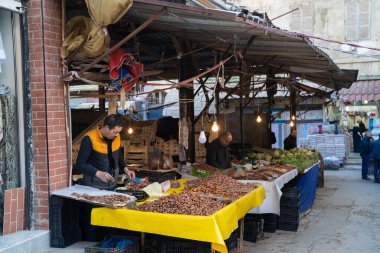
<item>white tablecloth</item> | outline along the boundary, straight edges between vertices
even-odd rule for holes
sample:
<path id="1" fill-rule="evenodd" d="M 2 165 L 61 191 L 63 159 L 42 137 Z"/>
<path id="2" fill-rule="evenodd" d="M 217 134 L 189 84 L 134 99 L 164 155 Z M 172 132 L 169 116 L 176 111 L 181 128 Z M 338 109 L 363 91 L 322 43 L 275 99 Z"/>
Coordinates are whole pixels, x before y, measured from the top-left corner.
<path id="1" fill-rule="evenodd" d="M 272 213 L 280 215 L 280 199 L 282 195 L 282 191 L 281 190 L 283 186 L 298 175 L 297 169 L 295 169 L 286 173 L 280 177 L 273 181 L 251 180 L 241 180 L 241 182 L 248 182 L 246 183 L 255 182 L 262 183 L 265 189 L 266 197 L 262 205 L 250 210 L 249 213 L 260 214 L 268 213 Z"/>

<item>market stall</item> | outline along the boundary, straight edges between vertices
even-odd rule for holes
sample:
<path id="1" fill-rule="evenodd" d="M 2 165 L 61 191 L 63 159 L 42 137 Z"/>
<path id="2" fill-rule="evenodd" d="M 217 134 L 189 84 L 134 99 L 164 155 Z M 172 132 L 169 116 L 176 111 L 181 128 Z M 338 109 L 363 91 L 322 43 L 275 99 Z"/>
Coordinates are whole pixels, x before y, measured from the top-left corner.
<path id="1" fill-rule="evenodd" d="M 135 183 L 135 187 L 140 186 L 151 195 L 151 199 L 136 204 L 134 197 L 111 191 L 106 191 L 84 186 L 76 185 L 53 193 L 53 195 L 108 207 L 93 208 L 90 221 L 94 225 L 155 234 L 211 243 L 212 249 L 222 252 L 228 252 L 225 241 L 230 237 L 231 233 L 237 229 L 240 221 L 249 210 L 262 204 L 265 197 L 265 191 L 263 185 L 255 183 L 243 184 L 221 173 L 218 173 L 207 178 L 195 180 L 180 179 L 176 181 L 171 181 L 172 188 L 164 192 L 152 191 L 153 187 L 159 186 L 160 190 L 165 189 L 165 184 L 153 183 L 147 186 L 147 184 Z M 121 199 L 124 195 L 126 199 Z M 225 184 L 221 185 L 222 180 Z"/>
<path id="2" fill-rule="evenodd" d="M 92 224 L 94 225 L 111 227 L 143 232 L 163 235 L 206 242 L 212 243 L 212 248 L 222 253 L 228 252 L 224 240 L 228 239 L 231 234 L 238 226 L 238 222 L 245 214 L 248 210 L 257 206 L 261 205 L 265 197 L 264 187 L 262 185 L 248 194 L 211 215 L 205 216 L 199 216 L 146 212 L 124 209 L 97 208 L 92 211 Z"/>
<path id="3" fill-rule="evenodd" d="M 271 213 L 275 214 L 280 215 L 280 201 L 282 194 L 281 190 L 285 184 L 295 178 L 298 174 L 297 169 L 293 169 L 273 181 L 253 180 L 244 180 L 241 182 L 253 182 L 262 183 L 264 187 L 266 197 L 262 205 L 259 206 L 250 210 L 249 213 L 256 214 Z"/>
<path id="4" fill-rule="evenodd" d="M 296 186 L 300 191 L 300 205 L 299 212 L 301 213 L 311 208 L 314 203 L 315 198 L 316 194 L 318 177 L 318 172 L 320 167 L 320 163 L 317 163 L 305 170 L 303 174 L 301 174 L 296 184 Z"/>

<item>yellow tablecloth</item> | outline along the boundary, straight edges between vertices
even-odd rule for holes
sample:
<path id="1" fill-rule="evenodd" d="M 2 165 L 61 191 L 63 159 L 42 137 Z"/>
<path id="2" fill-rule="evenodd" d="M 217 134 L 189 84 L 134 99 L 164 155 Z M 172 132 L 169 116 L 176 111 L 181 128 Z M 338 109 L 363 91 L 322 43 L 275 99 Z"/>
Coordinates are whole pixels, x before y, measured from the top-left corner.
<path id="1" fill-rule="evenodd" d="M 91 224 L 100 226 L 104 226 L 157 234 L 212 243 L 212 248 L 222 253 L 228 253 L 224 240 L 228 239 L 231 234 L 238 226 L 238 221 L 251 209 L 261 205 L 265 197 L 264 186 L 258 188 L 213 214 L 209 216 L 196 216 L 190 215 L 168 214 L 138 211 L 125 209 L 97 208 L 92 209 Z M 181 188 L 171 191 L 181 191 Z"/>

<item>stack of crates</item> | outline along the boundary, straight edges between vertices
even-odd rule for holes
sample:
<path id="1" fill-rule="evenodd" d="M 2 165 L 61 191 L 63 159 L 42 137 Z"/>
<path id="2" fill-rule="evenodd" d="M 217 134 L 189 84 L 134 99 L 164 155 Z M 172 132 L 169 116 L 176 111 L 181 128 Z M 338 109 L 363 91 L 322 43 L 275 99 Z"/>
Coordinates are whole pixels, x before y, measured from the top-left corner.
<path id="1" fill-rule="evenodd" d="M 293 231 L 298 231 L 299 221 L 300 196 L 299 188 L 293 187 L 282 190 L 283 193 L 280 202 L 280 215 L 277 221 L 277 230 Z"/>
<path id="2" fill-rule="evenodd" d="M 262 215 L 254 214 L 247 214 L 244 218 L 244 239 L 245 241 L 256 242 L 262 237 L 263 231 L 264 221 L 261 216 Z"/>
<path id="3" fill-rule="evenodd" d="M 62 248 L 66 247 L 72 244 L 81 240 L 81 230 L 79 225 L 80 213 L 80 202 L 73 200 L 52 195 L 50 199 L 49 221 L 50 229 L 50 239 L 51 247 Z"/>

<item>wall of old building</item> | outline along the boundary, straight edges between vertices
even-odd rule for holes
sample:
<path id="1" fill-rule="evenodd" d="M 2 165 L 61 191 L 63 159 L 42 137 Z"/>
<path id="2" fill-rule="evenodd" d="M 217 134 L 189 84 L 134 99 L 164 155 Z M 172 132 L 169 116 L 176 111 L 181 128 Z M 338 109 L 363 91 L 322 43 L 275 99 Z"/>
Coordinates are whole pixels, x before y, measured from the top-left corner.
<path id="1" fill-rule="evenodd" d="M 312 15 L 310 19 L 313 26 L 304 33 L 320 37 L 327 39 L 341 41 L 348 41 L 351 43 L 369 47 L 380 48 L 380 18 L 378 14 L 380 10 L 380 1 L 373 0 L 369 0 L 370 30 L 369 39 L 360 38 L 352 40 L 347 40 L 346 23 L 351 20 L 346 20 L 346 9 L 347 5 L 351 6 L 359 0 L 291 0 L 287 1 L 275 0 L 259 0 L 255 1 L 247 0 L 228 0 L 232 4 L 249 7 L 251 9 L 266 12 L 271 19 L 275 18 L 296 8 L 307 11 L 310 10 Z M 379 52 L 362 48 L 349 47 L 338 44 L 317 40 L 313 40 L 314 44 L 333 49 L 333 50 L 323 49 L 334 61 L 341 69 L 359 69 L 359 79 L 369 79 L 380 78 L 380 59 L 365 57 L 358 57 L 358 54 L 365 55 L 380 55 Z M 288 30 L 292 30 L 292 14 L 288 14 L 273 21 L 276 26 Z M 345 50 L 350 54 L 342 53 L 334 50 Z M 361 19 L 366 15 L 361 15 Z"/>
<path id="2" fill-rule="evenodd" d="M 47 1 L 31 0 L 28 3 L 28 10 L 30 73 L 30 82 L 32 105 L 32 120 L 34 155 L 34 222 L 36 229 L 49 229 L 49 209 L 48 204 L 49 192 L 68 186 L 68 168 L 67 149 L 65 108 L 64 99 L 64 86 L 60 78 L 63 72 L 60 55 L 60 48 L 62 41 L 62 19 L 61 0 L 51 0 Z"/>

